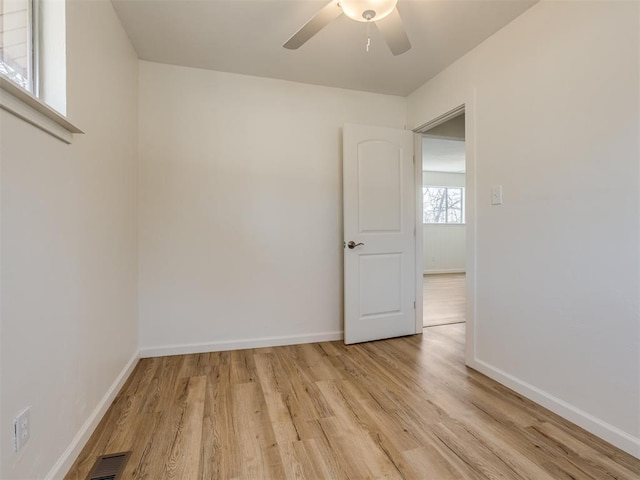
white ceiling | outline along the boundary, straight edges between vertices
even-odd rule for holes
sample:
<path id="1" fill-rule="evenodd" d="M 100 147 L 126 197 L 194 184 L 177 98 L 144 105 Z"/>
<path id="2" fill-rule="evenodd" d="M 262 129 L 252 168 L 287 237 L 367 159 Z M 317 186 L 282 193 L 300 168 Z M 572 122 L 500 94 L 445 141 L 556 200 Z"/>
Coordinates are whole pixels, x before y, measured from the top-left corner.
<path id="1" fill-rule="evenodd" d="M 459 140 L 423 137 L 423 171 L 449 172 L 464 173 L 466 168 L 465 157 L 465 140 Z"/>
<path id="2" fill-rule="evenodd" d="M 281 45 L 321 8 L 329 0 L 112 0 L 117 13 L 140 58 L 149 61 L 288 80 L 319 85 L 406 96 L 534 4 L 538 0 L 399 0 L 398 8 L 413 48 L 403 55 L 394 57 L 375 28 L 371 28 L 372 50 L 365 53 L 366 24 L 353 21 L 343 15 L 327 26 L 298 50 L 286 50 Z"/>

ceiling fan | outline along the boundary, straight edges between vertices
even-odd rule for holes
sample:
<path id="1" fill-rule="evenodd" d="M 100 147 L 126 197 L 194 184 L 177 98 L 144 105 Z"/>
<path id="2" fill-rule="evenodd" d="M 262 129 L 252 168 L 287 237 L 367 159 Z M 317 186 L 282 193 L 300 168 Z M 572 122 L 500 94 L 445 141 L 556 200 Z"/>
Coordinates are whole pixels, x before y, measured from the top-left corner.
<path id="1" fill-rule="evenodd" d="M 294 34 L 283 46 L 288 49 L 297 49 L 332 21 L 344 13 L 350 18 L 359 22 L 374 23 L 384 38 L 394 56 L 404 53 L 410 49 L 411 45 L 405 31 L 396 5 L 398 0 L 332 0 Z"/>

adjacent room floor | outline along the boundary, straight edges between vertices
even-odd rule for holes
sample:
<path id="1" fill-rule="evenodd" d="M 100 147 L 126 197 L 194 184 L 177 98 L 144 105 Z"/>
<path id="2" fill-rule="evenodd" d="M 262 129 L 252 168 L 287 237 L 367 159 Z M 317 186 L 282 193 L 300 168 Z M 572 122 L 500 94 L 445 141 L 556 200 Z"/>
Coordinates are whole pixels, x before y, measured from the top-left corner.
<path id="1" fill-rule="evenodd" d="M 587 480 L 603 479 L 638 480 L 640 461 L 608 444 L 463 365 L 464 323 L 426 328 L 425 334 L 349 346 L 335 342 L 145 359 L 141 360 L 66 478 L 84 480 L 97 455 L 130 450 L 132 454 L 124 472 L 124 479 L 362 479 L 366 478 L 454 480 L 498 478 L 538 480 L 568 478 Z"/>
<path id="2" fill-rule="evenodd" d="M 451 274 L 431 274 L 423 276 L 423 311 L 424 327 L 465 322 L 466 294 L 466 286 L 465 273 L 453 273 Z"/>

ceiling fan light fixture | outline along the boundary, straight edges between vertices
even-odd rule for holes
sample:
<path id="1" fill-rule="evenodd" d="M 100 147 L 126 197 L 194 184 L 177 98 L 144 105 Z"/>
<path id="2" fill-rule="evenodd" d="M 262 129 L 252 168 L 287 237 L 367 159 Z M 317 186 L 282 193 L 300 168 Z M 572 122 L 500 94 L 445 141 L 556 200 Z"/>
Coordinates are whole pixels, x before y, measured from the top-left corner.
<path id="1" fill-rule="evenodd" d="M 354 20 L 361 22 L 377 21 L 391 14 L 395 8 L 398 0 L 340 0 L 339 4 L 345 15 Z"/>

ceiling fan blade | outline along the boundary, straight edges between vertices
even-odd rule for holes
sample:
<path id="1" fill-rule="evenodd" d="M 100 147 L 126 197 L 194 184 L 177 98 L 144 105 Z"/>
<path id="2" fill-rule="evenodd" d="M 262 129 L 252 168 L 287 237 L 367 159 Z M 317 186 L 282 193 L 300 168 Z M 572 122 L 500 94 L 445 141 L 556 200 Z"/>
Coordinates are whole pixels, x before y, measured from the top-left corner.
<path id="1" fill-rule="evenodd" d="M 393 55 L 396 56 L 404 53 L 410 49 L 411 45 L 403 26 L 403 23 L 396 7 L 392 12 L 392 13 L 378 21 L 375 21 L 375 24 L 387 43 Z"/>
<path id="2" fill-rule="evenodd" d="M 289 39 L 283 45 L 284 48 L 291 49 L 296 49 L 303 45 L 308 40 L 323 28 L 343 13 L 342 9 L 339 5 L 337 0 L 333 0 L 324 7 Z"/>

